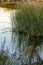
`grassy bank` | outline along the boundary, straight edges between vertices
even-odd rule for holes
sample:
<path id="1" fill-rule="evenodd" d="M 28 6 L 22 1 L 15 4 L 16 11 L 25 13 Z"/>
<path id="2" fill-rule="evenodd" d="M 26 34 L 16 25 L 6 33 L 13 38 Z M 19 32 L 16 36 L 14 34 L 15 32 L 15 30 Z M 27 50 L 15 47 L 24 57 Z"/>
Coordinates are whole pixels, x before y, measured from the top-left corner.
<path id="1" fill-rule="evenodd" d="M 37 2 L 31 1 L 29 2 L 0 2 L 0 7 L 2 7 L 12 9 L 19 9 L 25 6 L 29 6 L 27 5 L 31 6 L 29 5 L 38 6 L 43 6 L 43 2 Z"/>

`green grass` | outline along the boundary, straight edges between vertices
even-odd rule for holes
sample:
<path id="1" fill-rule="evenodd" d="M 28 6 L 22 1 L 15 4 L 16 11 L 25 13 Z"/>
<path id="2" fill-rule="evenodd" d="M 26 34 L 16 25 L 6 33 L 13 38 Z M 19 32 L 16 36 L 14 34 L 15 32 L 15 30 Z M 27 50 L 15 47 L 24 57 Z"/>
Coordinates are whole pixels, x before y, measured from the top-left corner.
<path id="1" fill-rule="evenodd" d="M 27 6 L 22 7 L 21 6 L 20 11 L 17 12 L 15 17 L 17 24 L 17 29 L 21 30 L 22 31 L 28 32 L 29 34 L 29 32 L 34 35 L 35 33 L 35 35 L 39 34 L 37 35 L 43 34 L 43 6 L 39 5 L 33 6 L 35 5 L 29 5 Z"/>

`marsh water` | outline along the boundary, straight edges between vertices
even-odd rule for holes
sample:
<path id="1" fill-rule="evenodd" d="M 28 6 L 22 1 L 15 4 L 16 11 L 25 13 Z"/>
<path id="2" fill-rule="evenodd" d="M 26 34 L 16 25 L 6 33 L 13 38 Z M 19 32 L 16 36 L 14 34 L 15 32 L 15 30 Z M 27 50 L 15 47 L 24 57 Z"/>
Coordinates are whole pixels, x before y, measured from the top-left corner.
<path id="1" fill-rule="evenodd" d="M 27 53 L 25 49 L 26 49 L 27 45 L 26 43 L 27 43 L 27 41 L 28 39 L 27 39 L 27 36 L 23 34 L 20 34 L 15 32 L 12 34 L 12 26 L 11 23 L 12 21 L 11 21 L 11 13 L 13 12 L 8 10 L 7 11 L 4 8 L 0 8 L 0 52 L 3 47 L 3 50 L 6 51 L 6 54 L 8 52 L 8 53 L 10 56 L 13 55 L 14 57 L 13 58 L 17 59 L 20 62 L 19 59 L 21 60 L 23 59 L 23 62 L 26 62 L 27 59 L 28 58 L 28 54 L 26 54 Z M 41 58 L 43 59 L 43 45 L 41 45 L 41 48 L 39 48 L 39 54 Z M 15 11 L 15 10 L 14 11 Z M 42 43 L 43 44 L 43 43 Z"/>

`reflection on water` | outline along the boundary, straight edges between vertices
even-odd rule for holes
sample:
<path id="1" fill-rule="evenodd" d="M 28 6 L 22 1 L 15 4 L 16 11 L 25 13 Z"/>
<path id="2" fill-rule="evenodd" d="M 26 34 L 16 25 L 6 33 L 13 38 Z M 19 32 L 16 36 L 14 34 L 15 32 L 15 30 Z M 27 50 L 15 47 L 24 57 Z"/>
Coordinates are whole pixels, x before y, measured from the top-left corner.
<path id="1" fill-rule="evenodd" d="M 5 12 L 4 9 L 0 8 L 0 49 L 1 47 L 2 46 L 4 41 L 4 36 L 6 40 L 5 41 L 5 48 L 4 48 L 6 51 L 6 48 L 10 48 L 11 46 L 11 31 L 10 33 L 11 29 L 11 25 L 10 16 L 10 12 Z"/>
<path id="2" fill-rule="evenodd" d="M 5 45 L 4 48 L 5 51 L 7 51 L 7 49 L 10 55 L 12 54 L 16 57 L 13 58 L 17 59 L 17 57 L 19 61 L 19 59 L 22 60 L 23 58 L 23 62 L 26 62 L 27 58 L 28 60 L 28 55 L 26 49 L 28 45 L 27 42 L 28 44 L 28 40 L 27 35 L 21 34 L 15 32 L 14 31 L 13 36 L 11 31 L 12 29 L 10 16 L 11 12 L 10 11 L 6 12 L 5 13 L 4 9 L 0 8 L 0 49 L 1 51 L 1 47 L 4 45 Z M 40 49 L 39 47 L 39 53 L 42 59 L 43 59 L 43 44 Z"/>

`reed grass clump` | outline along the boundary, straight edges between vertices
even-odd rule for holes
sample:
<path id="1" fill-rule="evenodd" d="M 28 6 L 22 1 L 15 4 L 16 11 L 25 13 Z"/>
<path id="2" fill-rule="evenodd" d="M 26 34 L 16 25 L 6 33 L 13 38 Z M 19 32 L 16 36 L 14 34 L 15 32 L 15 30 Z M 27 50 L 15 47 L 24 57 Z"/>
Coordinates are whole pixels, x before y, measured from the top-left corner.
<path id="1" fill-rule="evenodd" d="M 39 61 L 41 59 L 39 56 L 37 52 L 37 48 L 42 42 L 40 41 L 42 40 L 38 38 L 40 37 L 38 36 L 43 35 L 43 6 L 40 4 L 31 4 L 33 3 L 26 5 L 22 6 L 18 11 L 17 9 L 15 16 L 15 21 L 14 18 L 14 13 L 13 16 L 13 27 L 12 25 L 14 31 L 15 29 L 20 33 L 23 33 L 24 35 L 22 38 L 21 34 L 19 34 L 19 47 L 21 44 L 21 40 L 22 42 L 23 38 L 25 35 L 24 33 L 28 34 L 27 35 L 28 36 L 23 39 L 27 40 L 26 41 L 26 44 L 28 48 L 26 49 L 30 52 L 29 57 L 29 65 L 31 65 L 31 61 L 32 57 L 34 54 L 35 53 L 36 54 L 38 58 L 40 58 Z M 16 22 L 16 26 L 15 28 L 15 24 Z M 28 39 L 24 39 L 26 38 Z"/>
<path id="2" fill-rule="evenodd" d="M 43 6 L 39 5 L 34 5 L 36 6 L 32 5 L 28 5 L 28 6 L 21 7 L 19 10 L 18 12 L 17 10 L 15 17 L 17 25 L 17 27 L 16 27 L 18 31 L 26 32 L 32 35 L 39 35 L 43 34 Z"/>

